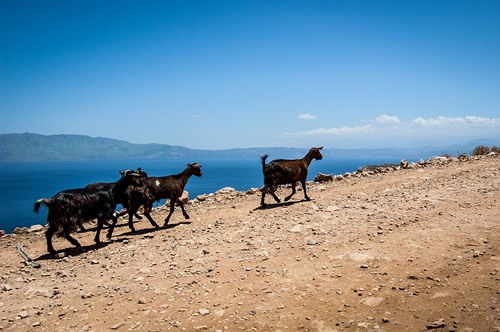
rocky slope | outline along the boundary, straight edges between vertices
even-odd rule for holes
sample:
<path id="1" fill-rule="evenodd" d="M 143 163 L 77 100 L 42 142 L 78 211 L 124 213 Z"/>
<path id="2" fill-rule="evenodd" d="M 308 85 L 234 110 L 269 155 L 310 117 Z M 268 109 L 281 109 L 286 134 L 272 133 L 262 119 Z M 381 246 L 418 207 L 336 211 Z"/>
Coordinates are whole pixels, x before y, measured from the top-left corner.
<path id="1" fill-rule="evenodd" d="M 177 209 L 168 227 L 154 231 L 147 221 L 136 222 L 137 233 L 131 235 L 123 219 L 112 240 L 97 248 L 92 244 L 93 231 L 75 234 L 84 247 L 78 252 L 65 240 L 57 239 L 53 246 L 66 254 L 54 259 L 47 255 L 43 231 L 0 237 L 0 330 L 15 331 L 191 331 L 195 330 L 224 331 L 254 330 L 265 331 L 400 331 L 404 330 L 469 331 L 500 331 L 499 303 L 500 159 L 497 155 L 463 160 L 441 159 L 404 169 L 372 169 L 342 177 L 330 182 L 309 184 L 312 201 L 302 202 L 302 191 L 288 204 L 271 204 L 268 209 L 258 209 L 260 198 L 259 192 L 241 193 L 229 189 L 192 201 L 188 208 L 191 219 L 185 221 Z M 37 268 L 25 264 L 15 248 L 19 242 L 41 267 Z M 153 216 L 160 222 L 166 215 L 166 209 L 158 208 Z M 278 192 L 282 198 L 289 188 Z"/>

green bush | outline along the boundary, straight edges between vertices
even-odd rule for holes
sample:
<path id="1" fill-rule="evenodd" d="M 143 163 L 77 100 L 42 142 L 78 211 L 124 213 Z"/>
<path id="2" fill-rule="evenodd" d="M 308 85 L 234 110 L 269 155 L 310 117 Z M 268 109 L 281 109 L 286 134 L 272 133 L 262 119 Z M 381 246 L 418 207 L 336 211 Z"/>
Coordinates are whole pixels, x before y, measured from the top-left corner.
<path id="1" fill-rule="evenodd" d="M 488 146 L 480 145 L 473 149 L 472 155 L 476 156 L 480 155 L 484 155 L 490 152 L 490 148 Z"/>

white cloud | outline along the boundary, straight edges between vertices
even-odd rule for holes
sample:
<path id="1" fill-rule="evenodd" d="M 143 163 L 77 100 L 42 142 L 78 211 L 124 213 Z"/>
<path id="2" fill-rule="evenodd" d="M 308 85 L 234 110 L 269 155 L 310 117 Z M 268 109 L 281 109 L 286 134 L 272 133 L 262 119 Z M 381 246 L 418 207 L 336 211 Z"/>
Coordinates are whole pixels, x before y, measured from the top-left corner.
<path id="1" fill-rule="evenodd" d="M 317 117 L 308 113 L 300 113 L 298 116 L 299 119 L 306 120 L 310 120 L 317 119 Z"/>
<path id="2" fill-rule="evenodd" d="M 312 130 L 292 133 L 288 135 L 301 136 L 315 136 L 338 135 L 355 135 L 368 133 L 374 131 L 374 127 L 371 125 L 365 125 L 363 126 L 351 127 L 345 126 L 338 128 L 320 128 Z"/>
<path id="3" fill-rule="evenodd" d="M 191 118 L 196 119 L 203 118 L 207 117 L 207 114 L 196 114 L 190 113 L 187 115 Z"/>
<path id="4" fill-rule="evenodd" d="M 489 118 L 477 116 L 453 117 L 438 116 L 437 118 L 430 118 L 426 119 L 419 117 L 413 120 L 412 123 L 423 127 L 436 126 L 464 125 L 485 126 L 491 127 L 496 126 L 500 124 L 500 119 Z"/>
<path id="5" fill-rule="evenodd" d="M 401 122 L 397 116 L 381 115 L 375 119 L 375 122 L 378 123 L 393 124 L 397 124 Z"/>
<path id="6" fill-rule="evenodd" d="M 417 117 L 413 120 L 401 121 L 397 116 L 381 115 L 365 124 L 357 126 L 343 126 L 327 128 L 323 127 L 310 130 L 286 133 L 281 137 L 288 140 L 299 140 L 303 143 L 317 144 L 319 140 L 345 146 L 398 146 L 405 145 L 414 146 L 430 144 L 453 144 L 477 138 L 484 139 L 500 139 L 500 118 L 490 118 L 478 116 L 451 117 L 441 116 L 430 118 Z"/>

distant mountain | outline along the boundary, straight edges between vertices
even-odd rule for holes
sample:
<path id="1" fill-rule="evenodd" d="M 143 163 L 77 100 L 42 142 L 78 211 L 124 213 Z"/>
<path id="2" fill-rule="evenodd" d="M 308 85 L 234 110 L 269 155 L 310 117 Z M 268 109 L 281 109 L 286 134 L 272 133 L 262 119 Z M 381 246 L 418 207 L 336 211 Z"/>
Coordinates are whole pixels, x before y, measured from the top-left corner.
<path id="1" fill-rule="evenodd" d="M 248 148 L 217 150 L 203 150 L 163 144 L 136 144 L 125 141 L 108 138 L 79 135 L 42 135 L 29 133 L 21 134 L 0 134 L 0 162 L 72 161 L 95 160 L 138 160 L 171 159 L 197 160 L 202 159 L 226 159 L 230 158 L 239 159 L 258 159 L 260 155 L 265 153 L 270 155 L 269 161 L 276 158 L 302 158 L 308 150 L 303 148 Z M 323 154 L 332 158 L 426 158 L 431 156 L 447 154 L 456 155 L 463 152 L 470 153 L 479 143 L 444 147 L 427 147 L 407 149 L 342 149 L 324 148 Z"/>

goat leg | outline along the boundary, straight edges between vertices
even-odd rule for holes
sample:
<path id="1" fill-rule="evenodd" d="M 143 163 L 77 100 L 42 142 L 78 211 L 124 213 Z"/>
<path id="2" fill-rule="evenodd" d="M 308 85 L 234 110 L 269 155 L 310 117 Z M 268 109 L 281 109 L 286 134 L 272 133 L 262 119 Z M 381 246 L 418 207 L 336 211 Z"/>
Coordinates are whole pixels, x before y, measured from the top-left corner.
<path id="1" fill-rule="evenodd" d="M 51 223 L 49 223 L 49 227 L 45 233 L 47 242 L 47 249 L 49 253 L 53 256 L 55 256 L 56 252 L 52 244 L 52 238 L 58 228 L 57 226 Z"/>
<path id="2" fill-rule="evenodd" d="M 85 230 L 85 229 L 81 221 L 78 221 L 78 225 L 81 232 L 84 232 Z"/>
<path id="3" fill-rule="evenodd" d="M 133 213 L 129 211 L 129 222 L 128 220 L 129 230 L 130 228 L 131 232 L 135 232 L 136 231 L 133 224 L 133 215 L 134 215 Z"/>
<path id="4" fill-rule="evenodd" d="M 296 182 L 292 182 L 292 193 L 283 200 L 287 201 L 291 199 L 291 198 L 296 192 L 295 185 L 296 187 Z"/>
<path id="5" fill-rule="evenodd" d="M 97 244 L 95 245 L 99 245 L 101 244 L 100 239 L 100 233 L 104 223 L 104 221 L 102 217 L 100 217 L 99 219 L 98 217 L 97 226 L 96 234 L 94 240 L 94 242 Z M 114 218 L 116 219 L 117 218 L 113 216 L 113 218 Z M 109 232 L 108 233 L 109 235 Z"/>
<path id="6" fill-rule="evenodd" d="M 159 228 L 159 226 L 151 216 L 150 213 L 152 209 L 152 202 L 148 202 L 148 204 L 145 204 L 144 207 L 143 213 L 150 222 L 153 227 L 158 228 Z"/>
<path id="7" fill-rule="evenodd" d="M 145 212 L 144 214 L 146 217 L 150 222 L 153 227 L 158 228 L 159 228 L 159 226 L 155 221 L 150 215 L 149 212 Z"/>
<path id="8" fill-rule="evenodd" d="M 167 226 L 172 214 L 173 214 L 175 206 L 175 205 L 176 204 L 171 202 L 170 206 L 170 210 L 168 215 L 167 216 L 164 221 L 164 227 L 166 227 Z"/>
<path id="9" fill-rule="evenodd" d="M 301 181 L 303 190 L 304 192 L 304 197 L 306 201 L 310 201 L 311 200 L 309 196 L 307 194 L 306 188 L 306 184 L 305 180 L 303 181 Z"/>
<path id="10" fill-rule="evenodd" d="M 81 244 L 68 233 L 65 233 L 64 237 L 65 237 L 66 241 L 67 240 L 76 247 L 79 248 L 81 248 Z"/>
<path id="11" fill-rule="evenodd" d="M 113 231 L 118 219 L 113 215 L 110 219 L 112 219 L 112 223 L 109 227 L 106 237 L 109 239 L 111 239 Z M 97 241 L 95 242 L 99 241 L 99 237 L 100 231 L 99 225 L 102 229 L 102 221 L 98 220 L 98 228 L 96 236 Z"/>
<path id="12" fill-rule="evenodd" d="M 281 203 L 281 201 L 277 195 L 276 195 L 274 191 L 270 192 L 270 193 L 277 203 Z"/>
<path id="13" fill-rule="evenodd" d="M 184 207 L 184 205 L 180 199 L 178 197 L 177 202 L 181 208 L 183 215 L 185 218 L 186 219 L 190 219 L 190 218 L 186 211 Z"/>

